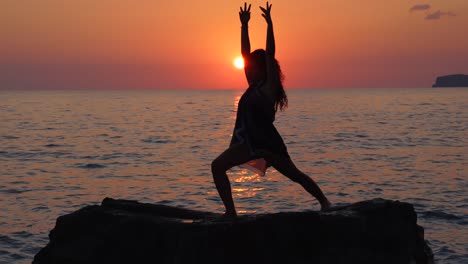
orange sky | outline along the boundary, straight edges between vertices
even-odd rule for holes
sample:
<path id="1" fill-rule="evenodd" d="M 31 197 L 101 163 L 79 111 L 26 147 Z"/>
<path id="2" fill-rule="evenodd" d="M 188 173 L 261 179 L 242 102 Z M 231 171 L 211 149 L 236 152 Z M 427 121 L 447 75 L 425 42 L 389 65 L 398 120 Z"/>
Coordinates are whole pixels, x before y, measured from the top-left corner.
<path id="1" fill-rule="evenodd" d="M 188 1 L 72 0 L 2 0 L 0 6 L 0 89 L 59 88 L 244 88 L 246 84 L 242 71 L 234 68 L 232 62 L 240 52 L 240 26 L 238 11 L 243 1 L 211 0 Z M 454 0 L 413 1 L 405 0 L 380 1 L 372 0 L 350 1 L 346 0 L 280 0 L 271 2 L 277 45 L 277 57 L 286 76 L 286 87 L 295 88 L 378 87 L 429 87 L 437 75 L 468 72 L 468 0 Z M 266 26 L 258 8 L 264 1 L 252 1 L 252 16 L 250 27 L 252 48 L 263 48 L 265 44 Z M 417 11 L 409 11 L 414 5 L 420 5 Z"/>

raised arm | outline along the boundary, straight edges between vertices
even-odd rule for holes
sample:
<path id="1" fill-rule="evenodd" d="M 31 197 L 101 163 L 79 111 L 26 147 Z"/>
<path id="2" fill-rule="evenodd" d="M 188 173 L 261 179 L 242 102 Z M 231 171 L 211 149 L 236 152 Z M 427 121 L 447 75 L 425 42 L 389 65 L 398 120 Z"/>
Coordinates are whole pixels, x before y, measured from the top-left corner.
<path id="1" fill-rule="evenodd" d="M 267 2 L 266 5 L 266 9 L 262 7 L 260 7 L 261 11 L 263 12 L 262 15 L 265 19 L 267 23 L 267 30 L 266 49 L 266 55 L 271 55 L 274 59 L 275 53 L 275 42 L 273 29 L 273 25 L 271 17 L 271 9 L 272 5 Z"/>
<path id="2" fill-rule="evenodd" d="M 250 54 L 250 48 L 251 50 L 250 44 L 248 28 L 248 23 L 250 19 L 250 12 L 251 4 L 249 4 L 248 8 L 246 3 L 244 3 L 244 8 L 243 10 L 241 5 L 239 15 L 242 26 L 241 29 L 241 51 L 242 55 L 244 58 L 248 55 Z"/>
<path id="3" fill-rule="evenodd" d="M 276 51 L 272 20 L 271 17 L 271 9 L 272 5 L 267 2 L 266 4 L 266 8 L 260 7 L 260 8 L 263 13 L 262 15 L 265 19 L 267 23 L 267 30 L 266 53 L 266 58 L 267 78 L 264 92 L 272 99 L 276 98 L 278 91 L 278 86 L 281 85 L 281 80 L 278 72 L 277 65 L 275 57 L 275 51 Z"/>

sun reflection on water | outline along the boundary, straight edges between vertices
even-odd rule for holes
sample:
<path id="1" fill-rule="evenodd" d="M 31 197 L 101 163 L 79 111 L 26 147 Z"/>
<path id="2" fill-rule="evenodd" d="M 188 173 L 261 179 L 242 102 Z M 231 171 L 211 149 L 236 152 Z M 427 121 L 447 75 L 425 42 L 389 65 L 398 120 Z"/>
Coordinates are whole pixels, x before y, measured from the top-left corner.
<path id="1" fill-rule="evenodd" d="M 262 182 L 263 180 L 259 175 L 249 171 L 246 169 L 242 169 L 240 173 L 243 175 L 239 176 L 238 176 L 234 178 L 234 182 L 238 183 L 251 182 Z"/>
<path id="2" fill-rule="evenodd" d="M 264 188 L 234 188 L 232 189 L 233 197 L 236 198 L 251 198 L 257 196 L 258 192 L 264 190 Z"/>

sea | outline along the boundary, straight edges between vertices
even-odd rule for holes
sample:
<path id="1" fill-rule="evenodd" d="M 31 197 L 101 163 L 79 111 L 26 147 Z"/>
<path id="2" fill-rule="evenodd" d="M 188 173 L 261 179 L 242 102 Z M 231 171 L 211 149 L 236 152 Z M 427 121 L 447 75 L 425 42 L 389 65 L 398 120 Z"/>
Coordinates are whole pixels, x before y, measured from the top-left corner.
<path id="1" fill-rule="evenodd" d="M 243 90 L 190 90 L 48 91 L 14 91 L 2 90 L 0 97 L 0 263 L 30 263 L 37 252 L 48 243 L 48 235 L 58 217 L 86 206 L 99 204 L 106 197 L 135 200 L 147 203 L 156 203 L 221 213 L 223 207 L 212 180 L 210 162 L 229 146 L 234 124 L 237 104 Z M 418 216 L 418 224 L 424 227 L 426 240 L 432 249 L 437 263 L 468 263 L 468 89 L 462 88 L 398 89 L 346 89 L 288 90 L 289 109 L 277 113 L 275 125 L 282 136 L 297 167 L 314 179 L 333 204 L 342 204 L 377 198 L 396 200 L 413 204 Z M 319 203 L 298 185 L 270 167 L 263 177 L 236 166 L 228 172 L 237 209 L 240 214 L 257 214 L 290 211 L 319 210 Z"/>

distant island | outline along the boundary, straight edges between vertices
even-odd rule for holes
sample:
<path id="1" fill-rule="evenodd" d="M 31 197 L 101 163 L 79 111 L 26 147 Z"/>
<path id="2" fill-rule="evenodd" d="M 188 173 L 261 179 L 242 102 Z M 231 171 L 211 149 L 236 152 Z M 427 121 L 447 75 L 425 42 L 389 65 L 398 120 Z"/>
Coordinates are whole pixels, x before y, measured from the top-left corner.
<path id="1" fill-rule="evenodd" d="M 468 87 L 468 75 L 460 74 L 453 74 L 455 75 L 451 75 L 441 76 L 437 77 L 436 81 L 433 85 L 432 87 Z"/>

